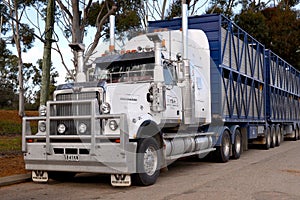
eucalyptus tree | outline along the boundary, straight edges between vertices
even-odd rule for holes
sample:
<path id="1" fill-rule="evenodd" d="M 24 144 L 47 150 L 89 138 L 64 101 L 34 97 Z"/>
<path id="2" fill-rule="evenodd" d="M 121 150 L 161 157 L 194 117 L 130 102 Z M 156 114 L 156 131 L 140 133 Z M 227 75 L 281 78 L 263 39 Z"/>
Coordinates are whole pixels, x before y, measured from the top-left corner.
<path id="1" fill-rule="evenodd" d="M 26 8 L 30 4 L 29 1 L 21 0 L 3 0 L 0 2 L 1 14 L 1 18 L 2 26 L 1 31 L 4 35 L 11 34 L 6 37 L 0 39 L 3 40 L 7 43 L 9 43 L 15 46 L 17 52 L 18 62 L 18 81 L 19 103 L 19 115 L 24 117 L 24 94 L 23 67 L 22 52 L 26 52 L 27 49 L 31 48 L 34 40 L 33 29 L 30 29 L 28 25 L 24 24 L 21 26 L 21 21 Z"/>

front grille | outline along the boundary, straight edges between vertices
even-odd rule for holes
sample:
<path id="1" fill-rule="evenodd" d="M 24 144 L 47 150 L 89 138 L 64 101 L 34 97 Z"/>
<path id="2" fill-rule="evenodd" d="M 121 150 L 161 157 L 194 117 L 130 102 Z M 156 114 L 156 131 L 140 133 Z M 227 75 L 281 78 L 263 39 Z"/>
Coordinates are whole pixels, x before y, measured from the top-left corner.
<path id="1" fill-rule="evenodd" d="M 92 91 L 90 92 L 71 93 L 67 93 L 59 94 L 56 96 L 56 100 L 58 101 L 62 101 L 77 100 L 83 100 L 96 99 L 100 100 L 98 99 L 99 97 L 99 92 Z"/>
<path id="2" fill-rule="evenodd" d="M 96 91 L 87 91 L 89 92 L 71 93 L 60 93 L 56 95 L 56 101 L 74 101 L 74 103 L 60 104 L 55 105 L 50 111 L 50 116 L 62 116 L 60 117 L 66 116 L 70 117 L 71 116 L 84 116 L 91 115 L 92 109 L 98 109 L 96 108 L 91 108 L 90 102 L 80 102 L 80 100 L 90 100 L 97 99 L 98 103 L 101 103 L 100 96 L 100 92 Z M 79 135 L 78 127 L 80 123 L 85 123 L 87 126 L 87 131 L 83 135 L 91 135 L 91 121 L 86 119 L 73 119 L 63 120 L 65 119 L 57 120 L 50 120 L 50 135 L 59 135 L 57 128 L 59 124 L 64 124 L 66 127 L 66 131 L 62 135 Z M 99 110 L 99 105 L 98 108 Z"/>

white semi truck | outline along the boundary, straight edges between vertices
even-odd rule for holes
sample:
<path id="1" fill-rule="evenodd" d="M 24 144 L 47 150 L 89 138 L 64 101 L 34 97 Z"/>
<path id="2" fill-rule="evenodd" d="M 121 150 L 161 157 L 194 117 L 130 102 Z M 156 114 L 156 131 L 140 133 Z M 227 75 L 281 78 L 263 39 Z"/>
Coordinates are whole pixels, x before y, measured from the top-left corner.
<path id="1" fill-rule="evenodd" d="M 40 108 L 40 117 L 23 117 L 23 150 L 26 170 L 32 170 L 32 180 L 38 182 L 46 182 L 49 178 L 62 179 L 73 177 L 76 173 L 87 172 L 111 174 L 111 184 L 115 186 L 129 186 L 133 180 L 142 185 L 154 184 L 160 174 L 160 170 L 178 158 L 196 155 L 201 158 L 211 153 L 218 161 L 226 162 L 231 158 L 238 159 L 249 143 L 262 143 L 266 149 L 279 145 L 284 135 L 299 138 L 299 90 L 293 84 L 299 83 L 299 72 L 292 73 L 294 69 L 273 53 L 265 50 L 261 44 L 221 15 L 208 15 L 186 18 L 187 7 L 183 4 L 183 18 L 169 21 L 152 22 L 149 27 L 174 29 L 157 31 L 135 37 L 128 41 L 123 52 L 114 51 L 97 58 L 94 63 L 94 76 L 85 75 L 83 66 L 79 68 L 76 83 L 59 85 L 54 94 L 54 100 Z M 289 110 L 282 110 L 280 100 L 295 106 Z M 30 124 L 33 120 L 38 122 L 38 132 L 33 134 Z M 74 47 L 82 55 L 83 49 L 79 44 Z M 284 78 L 273 81 L 273 73 Z M 290 70 L 284 70 L 288 75 L 278 73 L 288 66 Z M 286 83 L 289 76 L 294 82 Z M 286 81 L 283 85 L 279 81 Z"/>

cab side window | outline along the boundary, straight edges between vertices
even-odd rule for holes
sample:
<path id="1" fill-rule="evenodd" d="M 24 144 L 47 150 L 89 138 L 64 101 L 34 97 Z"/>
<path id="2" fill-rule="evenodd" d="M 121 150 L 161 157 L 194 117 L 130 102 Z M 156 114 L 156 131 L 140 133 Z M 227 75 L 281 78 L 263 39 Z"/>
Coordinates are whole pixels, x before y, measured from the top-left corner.
<path id="1" fill-rule="evenodd" d="M 163 71 L 165 83 L 167 85 L 172 85 L 176 82 L 175 81 L 170 70 L 170 69 L 167 64 L 164 64 L 163 67 Z"/>

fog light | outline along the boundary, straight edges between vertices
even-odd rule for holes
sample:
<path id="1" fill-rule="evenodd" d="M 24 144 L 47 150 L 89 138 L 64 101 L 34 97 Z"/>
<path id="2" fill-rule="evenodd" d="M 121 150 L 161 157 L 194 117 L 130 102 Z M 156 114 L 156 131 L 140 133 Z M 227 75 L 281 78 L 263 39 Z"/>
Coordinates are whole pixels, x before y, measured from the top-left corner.
<path id="1" fill-rule="evenodd" d="M 41 132 L 45 132 L 46 130 L 46 125 L 45 121 L 39 121 L 38 125 L 40 133 Z"/>
<path id="2" fill-rule="evenodd" d="M 101 104 L 100 109 L 102 112 L 102 113 L 107 114 L 109 114 L 111 109 L 110 104 L 106 102 L 105 102 Z"/>
<path id="3" fill-rule="evenodd" d="M 66 129 L 66 126 L 63 124 L 59 124 L 57 130 L 59 134 L 61 134 L 65 133 Z"/>
<path id="4" fill-rule="evenodd" d="M 80 123 L 78 129 L 78 130 L 80 134 L 84 134 L 85 133 L 87 129 L 87 125 L 84 123 Z"/>
<path id="5" fill-rule="evenodd" d="M 39 116 L 46 116 L 47 107 L 45 105 L 41 105 L 39 108 Z"/>
<path id="6" fill-rule="evenodd" d="M 118 125 L 116 121 L 114 120 L 110 120 L 109 122 L 109 126 L 112 131 L 115 131 L 118 127 Z"/>

